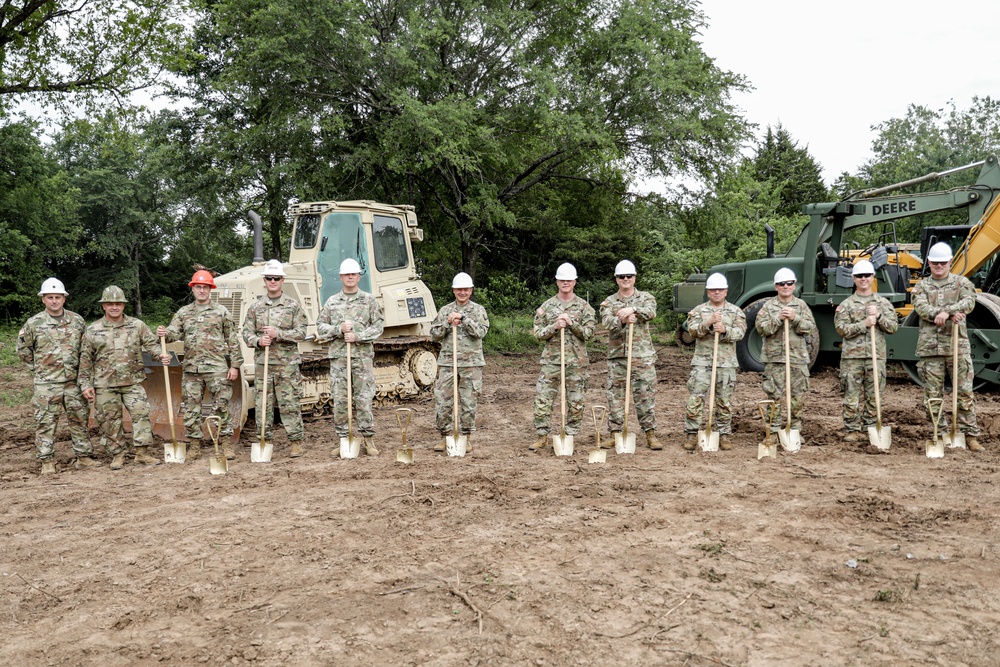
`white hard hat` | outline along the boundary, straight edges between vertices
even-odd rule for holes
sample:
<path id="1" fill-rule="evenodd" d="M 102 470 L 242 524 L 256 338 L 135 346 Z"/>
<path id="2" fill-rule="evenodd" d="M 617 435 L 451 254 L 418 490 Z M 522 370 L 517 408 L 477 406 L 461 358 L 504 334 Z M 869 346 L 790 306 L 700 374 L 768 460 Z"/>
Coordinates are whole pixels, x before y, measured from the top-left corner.
<path id="1" fill-rule="evenodd" d="M 559 266 L 555 275 L 555 280 L 577 280 L 577 272 L 574 266 L 570 263 L 564 263 Z"/>
<path id="2" fill-rule="evenodd" d="M 852 272 L 852 276 L 856 276 L 866 274 L 874 274 L 875 272 L 873 264 L 867 260 L 859 260 L 853 267 Z"/>
<path id="3" fill-rule="evenodd" d="M 361 274 L 361 269 L 360 265 L 354 258 L 348 258 L 343 260 L 338 271 L 341 275 L 350 274 Z"/>
<path id="4" fill-rule="evenodd" d="M 42 283 L 38 296 L 43 296 L 47 294 L 61 294 L 68 297 L 68 292 L 66 291 L 63 283 L 55 277 L 50 277 Z"/>
<path id="5" fill-rule="evenodd" d="M 452 289 L 458 289 L 473 288 L 474 286 L 472 277 L 468 274 L 464 272 L 460 272 L 454 276 L 452 284 Z"/>
<path id="6" fill-rule="evenodd" d="M 776 273 L 774 277 L 774 283 L 785 282 L 790 281 L 794 282 L 797 280 L 795 274 L 791 269 L 787 268 L 780 268 Z"/>
<path id="7" fill-rule="evenodd" d="M 946 242 L 938 242 L 931 247 L 928 253 L 927 260 L 935 262 L 945 262 L 950 261 L 953 257 L 951 247 Z"/>
<path id="8" fill-rule="evenodd" d="M 728 289 L 728 282 L 724 275 L 720 273 L 713 273 L 708 278 L 706 282 L 706 290 L 719 289 Z"/>
<path id="9" fill-rule="evenodd" d="M 626 275 L 635 275 L 637 272 L 634 264 L 628 260 L 622 260 L 615 266 L 615 276 Z"/>
<path id="10" fill-rule="evenodd" d="M 284 271 L 282 263 L 276 259 L 271 259 L 266 262 L 261 273 L 262 276 L 279 276 L 283 277 L 287 275 Z"/>

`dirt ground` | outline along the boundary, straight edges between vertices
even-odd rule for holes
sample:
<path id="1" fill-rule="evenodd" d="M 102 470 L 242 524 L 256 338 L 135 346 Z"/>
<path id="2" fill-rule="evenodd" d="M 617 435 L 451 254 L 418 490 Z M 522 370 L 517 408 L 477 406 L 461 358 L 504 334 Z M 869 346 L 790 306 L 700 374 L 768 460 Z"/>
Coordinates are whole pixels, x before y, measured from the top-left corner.
<path id="1" fill-rule="evenodd" d="M 334 435 L 329 421 L 306 424 L 311 446 L 304 458 L 291 460 L 281 439 L 271 465 L 249 463 L 249 433 L 227 476 L 211 476 L 204 458 L 195 464 L 74 471 L 67 432 L 60 432 L 59 475 L 38 478 L 30 407 L 0 411 L 0 664 L 9 665 L 580 665 L 996 665 L 1000 639 L 994 632 L 1000 609 L 996 474 L 1000 447 L 998 394 L 979 395 L 986 454 L 950 451 L 940 461 L 925 458 L 921 442 L 930 433 L 919 410 L 919 389 L 895 372 L 888 388 L 886 419 L 894 430 L 891 452 L 874 456 L 842 443 L 838 380 L 833 367 L 815 371 L 803 433 L 808 445 L 796 454 L 758 462 L 760 377 L 742 373 L 736 397 L 734 451 L 688 454 L 680 448 L 688 355 L 677 347 L 659 350 L 658 415 L 667 449 L 609 456 L 606 465 L 586 463 L 594 432 L 589 424 L 573 458 L 529 453 L 536 358 L 490 357 L 473 454 L 461 460 L 433 453 L 432 401 L 418 400 L 409 439 L 418 449 L 411 467 L 393 461 L 399 437 L 392 407 L 376 412 L 381 457 L 342 461 L 330 456 Z M 594 363 L 588 404 L 603 403 L 604 362 Z"/>

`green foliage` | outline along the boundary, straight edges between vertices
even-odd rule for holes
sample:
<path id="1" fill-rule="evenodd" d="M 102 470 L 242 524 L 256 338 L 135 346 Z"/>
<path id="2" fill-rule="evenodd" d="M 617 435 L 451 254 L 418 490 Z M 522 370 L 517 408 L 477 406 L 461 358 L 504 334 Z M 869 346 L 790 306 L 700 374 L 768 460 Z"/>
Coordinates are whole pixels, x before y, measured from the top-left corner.
<path id="1" fill-rule="evenodd" d="M 822 180 L 820 166 L 808 152 L 807 148 L 799 148 L 797 143 L 791 137 L 790 133 L 779 124 L 776 128 L 768 127 L 764 140 L 758 147 L 751 164 L 752 175 L 757 181 L 770 184 L 777 189 L 776 193 L 780 200 L 775 212 L 779 217 L 792 218 L 800 217 L 803 204 L 828 201 L 829 194 Z"/>
<path id="2" fill-rule="evenodd" d="M 488 353 L 511 354 L 539 354 L 543 344 L 532 335 L 533 316 L 525 315 L 507 315 L 490 313 L 490 329 L 483 341 L 483 349 Z"/>

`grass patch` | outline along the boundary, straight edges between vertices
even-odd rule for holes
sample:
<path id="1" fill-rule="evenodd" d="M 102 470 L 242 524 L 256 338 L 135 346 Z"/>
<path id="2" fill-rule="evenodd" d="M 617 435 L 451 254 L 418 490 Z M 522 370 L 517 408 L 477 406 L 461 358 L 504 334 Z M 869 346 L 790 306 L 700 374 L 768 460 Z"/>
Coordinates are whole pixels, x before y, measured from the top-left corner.
<path id="1" fill-rule="evenodd" d="M 484 351 L 488 353 L 511 354 L 539 354 L 543 344 L 532 335 L 533 315 L 511 314 L 513 315 L 490 315 L 490 328 L 483 341 Z"/>
<path id="2" fill-rule="evenodd" d="M 30 403 L 33 390 L 33 383 L 27 368 L 17 355 L 16 349 L 19 326 L 8 324 L 0 324 L 0 370 L 0 381 L 3 385 L 0 389 L 0 405 L 7 407 L 16 407 Z"/>
<path id="3" fill-rule="evenodd" d="M 19 330 L 19 326 L 8 324 L 0 324 L 0 367 L 5 367 L 21 365 L 22 363 L 16 352 L 17 336 Z"/>

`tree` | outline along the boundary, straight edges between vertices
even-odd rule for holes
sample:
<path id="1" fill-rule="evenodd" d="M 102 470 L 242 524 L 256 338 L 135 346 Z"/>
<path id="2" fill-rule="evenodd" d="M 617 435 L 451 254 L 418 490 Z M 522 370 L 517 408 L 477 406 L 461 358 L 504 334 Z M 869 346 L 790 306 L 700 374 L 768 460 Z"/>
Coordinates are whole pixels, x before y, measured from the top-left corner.
<path id="1" fill-rule="evenodd" d="M 768 127 L 764 140 L 757 148 L 752 164 L 753 177 L 760 182 L 769 181 L 777 187 L 780 201 L 775 213 L 782 216 L 793 217 L 800 216 L 803 204 L 826 201 L 830 196 L 822 180 L 820 166 L 809 153 L 807 147 L 800 148 L 786 129 L 779 124 L 776 128 Z"/>

